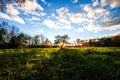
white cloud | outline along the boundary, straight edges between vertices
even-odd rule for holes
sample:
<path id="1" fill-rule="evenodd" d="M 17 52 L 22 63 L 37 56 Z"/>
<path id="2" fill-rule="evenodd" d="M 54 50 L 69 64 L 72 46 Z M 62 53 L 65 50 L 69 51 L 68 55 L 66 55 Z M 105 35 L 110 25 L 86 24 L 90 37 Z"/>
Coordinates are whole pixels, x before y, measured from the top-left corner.
<path id="1" fill-rule="evenodd" d="M 43 25 L 44 25 L 50 28 L 55 28 L 56 30 L 57 27 L 54 21 L 50 20 L 44 20 Z"/>
<path id="2" fill-rule="evenodd" d="M 105 30 L 113 30 L 120 29 L 120 24 L 117 24 L 117 25 L 105 26 L 100 27 L 103 28 Z"/>
<path id="3" fill-rule="evenodd" d="M 6 14 L 0 12 L 0 18 L 4 18 L 10 20 L 12 19 Z"/>
<path id="4" fill-rule="evenodd" d="M 111 18 L 106 15 L 106 17 L 104 14 L 104 17 L 102 19 L 104 23 L 111 21 Z"/>
<path id="5" fill-rule="evenodd" d="M 99 5 L 99 4 L 98 0 L 94 1 L 96 2 L 93 2 L 93 6 L 95 7 Z"/>
<path id="6" fill-rule="evenodd" d="M 55 17 L 55 14 L 53 13 L 50 15 L 53 17 Z"/>
<path id="7" fill-rule="evenodd" d="M 71 23 L 67 20 L 62 18 L 58 18 L 58 20 L 62 23 L 70 25 Z"/>
<path id="8" fill-rule="evenodd" d="M 39 25 L 42 23 L 38 22 L 38 21 L 42 20 L 40 18 L 33 16 L 30 18 L 25 18 L 26 21 L 32 24 Z"/>
<path id="9" fill-rule="evenodd" d="M 29 21 L 35 20 L 40 20 L 39 16 L 40 17 L 41 16 L 45 16 L 46 15 L 43 11 L 43 7 L 40 7 L 42 6 L 38 4 L 37 1 L 38 0 L 26 0 L 26 2 L 21 4 L 21 7 L 17 6 L 17 4 L 15 3 L 7 4 L 6 7 L 6 14 L 2 13 L 0 13 L 0 16 L 3 18 L 15 21 L 20 23 L 25 24 L 24 17 L 21 17 L 21 16 L 26 14 L 28 17 L 28 14 L 31 15 L 29 14 L 37 16 L 39 17 L 32 17 L 31 20 L 29 19 L 25 19 Z"/>
<path id="10" fill-rule="evenodd" d="M 12 4 L 8 4 L 6 5 L 7 9 L 7 11 L 6 9 L 7 14 L 9 14 L 12 20 L 18 22 L 22 24 L 25 24 L 24 20 L 20 17 L 18 16 L 20 13 Z"/>
<path id="11" fill-rule="evenodd" d="M 107 12 L 106 11 L 105 9 L 101 7 L 97 7 L 93 8 L 92 5 L 88 4 L 84 4 L 86 5 L 83 5 L 83 9 L 87 15 L 85 16 L 88 18 L 96 20 L 97 19 L 103 17 L 101 16 L 105 16 L 103 15 Z"/>
<path id="12" fill-rule="evenodd" d="M 91 22 L 91 20 L 86 18 L 85 19 L 83 15 L 84 15 L 86 14 L 77 13 L 75 14 L 71 14 L 70 13 L 69 18 L 71 22 L 72 23 L 79 24 L 85 22 Z"/>
<path id="13" fill-rule="evenodd" d="M 48 3 L 44 0 L 40 0 L 45 4 L 46 4 Z"/>
<path id="14" fill-rule="evenodd" d="M 82 6 L 83 8 L 83 12 L 79 12 L 73 13 L 69 12 L 69 9 L 64 7 L 61 8 L 56 10 L 56 11 L 58 15 L 58 16 L 54 14 L 51 14 L 51 18 L 49 15 L 49 18 L 45 20 L 44 19 L 43 25 L 48 26 L 50 28 L 58 29 L 62 29 L 73 28 L 71 27 L 72 23 L 73 23 L 77 25 L 81 24 L 82 26 L 82 28 L 75 29 L 77 30 L 75 31 L 82 32 L 85 30 L 93 32 L 96 32 L 104 30 L 115 30 L 120 28 L 120 26 L 118 25 L 109 25 L 111 26 L 104 25 L 100 25 L 104 22 L 104 18 L 106 18 L 105 16 L 109 15 L 110 13 L 111 12 L 107 11 L 108 10 L 103 8 L 105 7 L 98 6 L 100 7 L 96 7 L 98 4 L 99 6 L 98 0 L 96 0 L 96 5 L 95 4 L 94 2 L 94 8 L 92 3 L 92 5 L 88 4 L 86 4 Z"/>
<path id="15" fill-rule="evenodd" d="M 70 13 L 68 9 L 69 8 L 65 8 L 63 7 L 61 8 L 57 10 L 56 10 L 59 16 L 56 18 L 60 21 L 62 19 L 63 20 L 65 20 L 61 22 L 65 23 L 66 21 L 68 24 L 73 23 L 77 23 L 75 24 L 79 23 L 78 24 L 83 22 L 86 21 L 91 21 L 89 20 L 85 18 L 84 18 L 86 14 L 84 13 L 79 13 L 81 12 L 75 13 Z M 53 14 L 52 15 L 53 17 L 57 17 Z M 60 20 L 59 20 L 59 19 L 60 19 Z"/>
<path id="16" fill-rule="evenodd" d="M 96 25 L 94 23 L 90 23 L 84 28 L 88 31 L 96 32 L 101 31 L 101 27 L 102 26 Z"/>
<path id="17" fill-rule="evenodd" d="M 87 4 L 86 4 L 82 6 L 83 8 L 83 12 L 81 13 L 82 12 L 74 13 L 70 13 L 68 9 L 68 8 L 63 7 L 57 10 L 56 10 L 58 14 L 58 16 L 53 15 L 53 17 L 54 17 L 56 18 L 57 16 L 57 19 L 59 22 L 64 24 L 65 23 L 69 24 L 70 22 L 70 24 L 74 23 L 78 25 L 80 24 L 87 23 L 87 24 L 81 26 L 84 28 L 78 28 L 77 31 L 80 32 L 84 31 L 85 30 L 89 31 L 96 32 L 104 30 L 115 30 L 120 28 L 120 25 L 118 24 L 114 24 L 110 23 L 112 24 L 107 23 L 107 25 L 100 25 L 105 21 L 106 18 L 106 21 L 111 21 L 111 19 L 106 17 L 106 16 L 110 15 L 110 12 L 105 9 L 102 7 L 101 6 L 97 7 L 95 7 L 99 5 L 99 4 L 98 0 L 96 0 L 95 3 L 91 4 L 93 5 Z M 57 24 L 56 21 L 55 23 Z M 101 21 L 101 24 L 100 23 Z"/>
<path id="18" fill-rule="evenodd" d="M 32 24 L 41 24 L 37 21 L 40 21 L 40 18 L 33 16 L 30 18 L 25 18 L 25 20 Z"/>
<path id="19" fill-rule="evenodd" d="M 46 14 L 47 13 L 42 12 L 38 14 L 42 15 L 40 16 L 45 16 Z"/>
<path id="20" fill-rule="evenodd" d="M 66 18 L 67 16 L 68 11 L 69 12 L 68 8 L 65 8 L 63 7 L 61 8 L 57 10 L 56 10 L 59 15 L 59 17 Z"/>
<path id="21" fill-rule="evenodd" d="M 76 13 L 72 14 L 74 13 L 69 13 L 69 17 L 73 19 L 78 18 L 82 18 L 83 15 L 80 13 Z"/>
<path id="22" fill-rule="evenodd" d="M 30 18 L 26 18 L 27 21 L 33 21 L 35 20 L 39 21 L 41 19 L 39 18 L 34 16 Z"/>
<path id="23" fill-rule="evenodd" d="M 114 26 L 114 28 L 120 27 L 117 25 L 120 25 L 120 15 L 117 14 L 119 14 L 119 10 L 116 10 L 112 12 L 107 11 L 105 15 L 102 19 L 103 21 L 103 25 L 101 26 L 105 26 L 107 27 L 105 28 L 110 27 Z"/>
<path id="24" fill-rule="evenodd" d="M 100 14 L 105 12 L 105 9 L 103 8 L 98 8 L 94 11 L 97 13 L 101 13 Z"/>
<path id="25" fill-rule="evenodd" d="M 20 12 L 12 4 L 8 4 L 6 5 L 7 9 L 6 9 L 6 12 L 7 14 L 0 13 L 0 16 L 1 18 L 4 18 L 9 20 L 12 20 L 21 23 L 21 24 L 25 24 L 24 20 L 21 17 L 18 16 Z M 7 15 L 8 14 L 8 15 Z"/>
<path id="26" fill-rule="evenodd" d="M 61 8 L 56 10 L 56 11 L 58 14 L 58 16 L 54 15 L 56 14 L 51 14 L 52 17 L 49 16 L 48 18 L 52 20 L 47 20 L 44 21 L 44 25 L 50 27 L 48 28 L 52 28 L 59 29 L 57 28 L 61 29 L 59 28 L 63 29 L 62 28 L 68 29 L 66 28 L 72 28 L 71 25 L 73 23 L 78 24 L 76 25 L 80 24 L 93 22 L 94 21 L 87 18 L 86 17 L 85 19 L 86 15 L 83 11 L 83 13 L 80 12 L 76 13 L 70 13 L 68 9 L 68 8 L 63 7 Z M 79 30 L 75 30 L 81 32 L 84 30 L 80 28 Z M 55 20 L 53 22 L 52 18 L 53 19 Z"/>
<path id="27" fill-rule="evenodd" d="M 25 24 L 24 20 L 18 16 L 9 16 L 6 14 L 0 13 L 0 18 L 4 18 L 10 20 L 12 20 L 18 22 L 22 24 Z"/>
<path id="28" fill-rule="evenodd" d="M 31 22 L 33 20 L 30 18 L 25 18 L 26 21 Z"/>
<path id="29" fill-rule="evenodd" d="M 57 29 L 71 29 L 72 28 L 71 23 L 71 21 L 69 19 L 69 12 L 68 8 L 66 8 L 62 7 L 62 8 L 56 10 L 56 11 L 58 15 L 57 17 L 53 12 L 50 17 L 49 15 L 47 19 L 43 21 L 43 25 L 44 25 L 50 28 Z M 53 19 L 54 19 L 54 20 L 53 21 Z"/>
<path id="30" fill-rule="evenodd" d="M 91 9 L 88 13 L 87 11 L 87 16 L 88 18 L 92 18 L 92 19 L 96 18 L 95 13 L 95 11 Z"/>
<path id="31" fill-rule="evenodd" d="M 108 26 L 102 25 L 95 25 L 95 23 L 90 23 L 85 27 L 83 28 L 87 30 L 88 31 L 90 31 L 93 32 L 91 31 L 96 32 L 104 30 L 113 30 L 120 29 L 120 24 Z"/>
<path id="32" fill-rule="evenodd" d="M 94 10 L 95 14 L 94 14 L 96 17 L 97 18 L 103 17 L 105 15 L 106 11 L 104 8 L 97 8 Z"/>
<path id="33" fill-rule="evenodd" d="M 90 18 L 94 19 L 95 17 L 95 10 L 93 9 L 92 8 L 89 4 L 87 4 L 83 6 L 83 10 L 85 11 L 87 15 L 85 15 L 89 18 Z"/>
<path id="34" fill-rule="evenodd" d="M 112 8 L 114 8 L 120 6 L 120 0 L 101 0 L 101 6 L 107 6 L 107 5 L 111 7 Z"/>
<path id="35" fill-rule="evenodd" d="M 22 24 L 25 24 L 24 20 L 18 16 L 11 16 L 11 19 L 14 21 L 18 22 Z"/>
<path id="36" fill-rule="evenodd" d="M 32 17 L 32 20 L 40 20 L 40 18 L 34 17 Z"/>
<path id="37" fill-rule="evenodd" d="M 71 25 L 59 22 L 60 21 L 54 21 L 49 19 L 45 19 L 47 20 L 44 20 L 43 25 L 44 25 L 50 28 L 51 29 L 71 29 L 72 28 Z"/>
<path id="38" fill-rule="evenodd" d="M 88 11 L 92 10 L 91 6 L 88 4 L 84 5 L 84 6 L 83 10 Z"/>
<path id="39" fill-rule="evenodd" d="M 120 0 L 112 0 L 110 6 L 112 8 L 114 8 L 120 6 Z"/>
<path id="40" fill-rule="evenodd" d="M 26 13 L 24 14 L 29 14 L 38 15 L 39 16 L 41 11 L 43 11 L 43 7 L 40 6 L 42 5 L 40 5 L 35 1 L 30 1 L 28 0 L 20 6 L 22 7 L 18 9 L 25 11 L 24 12 Z M 37 12 L 36 11 L 36 10 L 40 12 L 39 13 Z"/>
<path id="41" fill-rule="evenodd" d="M 17 16 L 20 12 L 16 9 L 15 8 L 12 4 L 8 4 L 6 5 L 7 9 L 6 11 L 7 13 L 8 14 L 11 16 Z"/>
<path id="42" fill-rule="evenodd" d="M 73 0 L 73 3 L 77 3 L 79 1 L 77 0 Z"/>

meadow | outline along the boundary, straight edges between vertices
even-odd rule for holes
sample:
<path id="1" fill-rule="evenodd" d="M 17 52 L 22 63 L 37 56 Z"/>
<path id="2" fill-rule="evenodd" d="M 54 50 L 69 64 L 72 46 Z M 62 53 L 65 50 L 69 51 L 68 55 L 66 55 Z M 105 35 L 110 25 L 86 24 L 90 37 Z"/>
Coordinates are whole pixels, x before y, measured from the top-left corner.
<path id="1" fill-rule="evenodd" d="M 38 48 L 20 49 L 0 49 L 0 80 L 119 80 L 120 78 L 120 48 L 118 47 L 95 47 L 91 48 L 62 48 L 64 49 L 56 48 Z"/>

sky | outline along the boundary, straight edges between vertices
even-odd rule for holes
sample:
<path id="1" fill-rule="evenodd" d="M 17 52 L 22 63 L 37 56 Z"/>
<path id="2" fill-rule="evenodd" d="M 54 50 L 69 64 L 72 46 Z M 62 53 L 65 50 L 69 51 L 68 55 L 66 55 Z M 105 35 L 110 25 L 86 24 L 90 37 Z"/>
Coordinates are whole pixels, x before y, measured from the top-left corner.
<path id="1" fill-rule="evenodd" d="M 28 34 L 33 36 L 37 34 L 42 34 L 47 38 L 52 41 L 54 41 L 54 37 L 57 35 L 62 35 L 60 36 L 67 34 L 71 39 L 72 40 L 79 38 L 83 40 L 93 38 L 99 38 L 105 36 L 109 36 L 114 35 L 118 33 L 120 33 L 120 0 L 26 0 L 26 2 L 25 3 L 15 3 L 14 0 L 9 4 L 7 4 L 5 9 L 3 10 L 0 9 L 0 23 L 3 21 L 7 21 L 9 24 L 17 26 L 20 30 Z M 5 4 L 5 1 L 3 0 L 3 4 L 0 4 L 1 5 Z"/>

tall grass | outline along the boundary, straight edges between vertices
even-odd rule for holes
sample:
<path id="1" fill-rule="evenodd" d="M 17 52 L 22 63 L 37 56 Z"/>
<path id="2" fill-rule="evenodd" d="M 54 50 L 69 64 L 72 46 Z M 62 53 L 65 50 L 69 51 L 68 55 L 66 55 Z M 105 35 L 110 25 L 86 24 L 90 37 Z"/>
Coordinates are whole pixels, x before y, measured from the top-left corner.
<path id="1" fill-rule="evenodd" d="M 22 49 L 1 49 L 0 52 L 0 80 L 119 80 L 120 78 L 120 48 L 109 48 L 105 47 L 105 48 L 98 47 L 96 48 L 67 48 L 63 49 L 55 48 L 40 48 Z"/>

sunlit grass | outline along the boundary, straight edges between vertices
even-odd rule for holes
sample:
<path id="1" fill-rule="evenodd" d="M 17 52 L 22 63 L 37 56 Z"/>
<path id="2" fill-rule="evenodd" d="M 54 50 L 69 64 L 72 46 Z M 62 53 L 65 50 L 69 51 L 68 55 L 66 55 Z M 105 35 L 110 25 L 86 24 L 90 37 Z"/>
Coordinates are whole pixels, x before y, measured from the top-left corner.
<path id="1" fill-rule="evenodd" d="M 105 48 L 99 47 L 87 47 L 85 48 L 81 47 L 79 48 L 62 48 L 64 49 L 56 48 L 38 48 L 20 49 L 1 49 L 0 52 L 0 79 L 3 80 L 14 80 L 18 79 L 23 80 L 27 79 L 32 80 L 75 80 L 119 80 L 120 74 L 120 48 L 114 47 L 103 47 Z"/>

